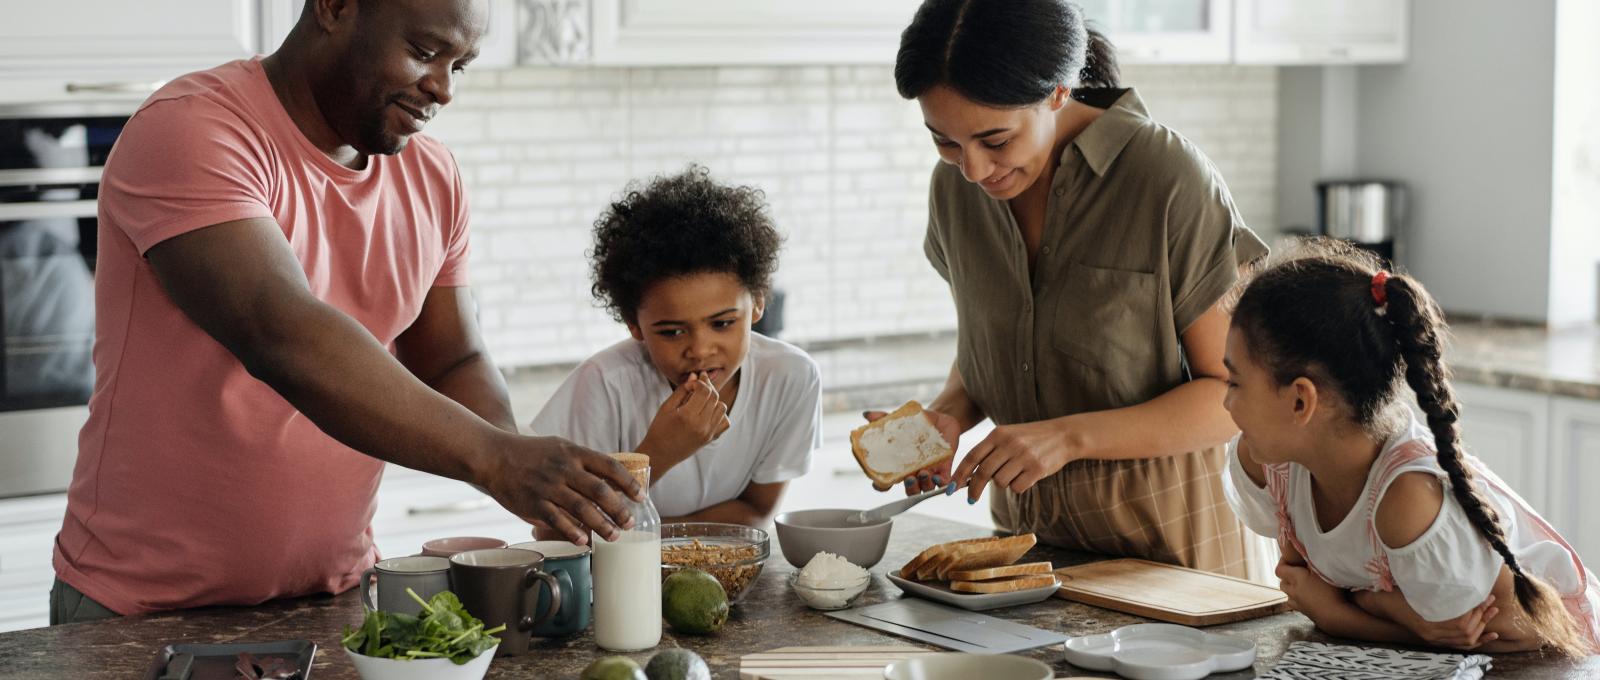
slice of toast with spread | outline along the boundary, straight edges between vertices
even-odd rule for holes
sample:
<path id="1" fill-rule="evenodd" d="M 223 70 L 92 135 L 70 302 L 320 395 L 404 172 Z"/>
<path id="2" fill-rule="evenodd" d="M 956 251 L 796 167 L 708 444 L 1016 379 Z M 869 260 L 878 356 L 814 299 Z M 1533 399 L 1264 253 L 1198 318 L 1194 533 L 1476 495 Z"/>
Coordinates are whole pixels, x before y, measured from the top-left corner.
<path id="1" fill-rule="evenodd" d="M 873 483 L 874 488 L 883 491 L 924 469 L 954 457 L 954 449 L 926 414 L 920 402 L 910 401 L 887 416 L 858 428 L 851 433 L 852 451 L 858 463 Z"/>

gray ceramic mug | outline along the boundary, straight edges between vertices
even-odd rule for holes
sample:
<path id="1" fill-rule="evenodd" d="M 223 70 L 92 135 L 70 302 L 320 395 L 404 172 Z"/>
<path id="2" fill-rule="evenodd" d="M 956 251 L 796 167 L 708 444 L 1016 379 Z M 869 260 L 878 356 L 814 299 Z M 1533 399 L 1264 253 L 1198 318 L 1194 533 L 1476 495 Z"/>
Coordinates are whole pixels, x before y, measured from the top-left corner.
<path id="1" fill-rule="evenodd" d="M 475 550 L 459 553 L 450 558 L 451 581 L 454 591 L 470 614 L 483 622 L 486 630 L 505 624 L 506 629 L 496 635 L 502 640 L 495 655 L 506 656 L 527 653 L 532 631 L 557 614 L 562 607 L 563 594 L 558 580 L 543 569 L 545 558 L 538 552 L 518 549 L 501 548 Z M 536 607 L 542 583 L 551 590 L 554 607 L 542 616 L 536 616 Z"/>
<path id="2" fill-rule="evenodd" d="M 545 555 L 544 569 L 558 580 L 562 593 L 559 611 L 533 630 L 533 635 L 540 637 L 562 637 L 578 633 L 590 627 L 592 612 L 592 583 L 590 569 L 591 548 L 560 540 L 544 540 L 513 544 L 511 548 L 535 551 Z M 541 588 L 536 611 L 542 617 L 552 603 L 550 590 Z"/>
<path id="3" fill-rule="evenodd" d="M 433 595 L 450 589 L 450 563 L 447 558 L 428 556 L 407 556 L 387 559 L 378 562 L 363 573 L 359 584 L 361 600 L 366 609 L 413 615 L 421 613 L 421 606 L 405 592 L 408 587 L 424 600 L 430 599 Z"/>

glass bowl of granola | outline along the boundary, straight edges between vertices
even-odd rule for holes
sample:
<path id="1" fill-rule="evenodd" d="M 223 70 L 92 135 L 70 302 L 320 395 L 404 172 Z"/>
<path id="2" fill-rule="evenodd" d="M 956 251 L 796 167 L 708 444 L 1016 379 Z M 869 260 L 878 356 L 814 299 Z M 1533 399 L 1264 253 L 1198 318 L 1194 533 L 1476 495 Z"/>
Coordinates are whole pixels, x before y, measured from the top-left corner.
<path id="1" fill-rule="evenodd" d="M 769 538 L 766 531 L 742 525 L 704 522 L 665 523 L 661 528 L 662 579 L 683 568 L 694 568 L 708 573 L 719 581 L 727 594 L 730 605 L 737 604 L 751 589 L 770 555 Z"/>

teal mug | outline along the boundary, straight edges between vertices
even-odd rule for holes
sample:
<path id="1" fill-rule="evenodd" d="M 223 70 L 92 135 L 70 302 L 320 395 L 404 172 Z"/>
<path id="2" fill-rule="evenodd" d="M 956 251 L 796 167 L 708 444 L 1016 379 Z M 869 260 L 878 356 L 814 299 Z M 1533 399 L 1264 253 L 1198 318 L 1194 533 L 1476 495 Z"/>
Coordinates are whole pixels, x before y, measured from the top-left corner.
<path id="1" fill-rule="evenodd" d="M 562 595 L 560 608 L 555 615 L 534 628 L 533 635 L 540 637 L 563 637 L 581 632 L 590 626 L 592 613 L 592 585 L 590 569 L 591 547 L 555 540 L 542 540 L 514 544 L 511 548 L 535 551 L 545 555 L 544 570 L 556 578 L 560 585 Z M 535 610 L 536 618 L 543 617 L 551 602 L 549 589 L 541 586 Z"/>

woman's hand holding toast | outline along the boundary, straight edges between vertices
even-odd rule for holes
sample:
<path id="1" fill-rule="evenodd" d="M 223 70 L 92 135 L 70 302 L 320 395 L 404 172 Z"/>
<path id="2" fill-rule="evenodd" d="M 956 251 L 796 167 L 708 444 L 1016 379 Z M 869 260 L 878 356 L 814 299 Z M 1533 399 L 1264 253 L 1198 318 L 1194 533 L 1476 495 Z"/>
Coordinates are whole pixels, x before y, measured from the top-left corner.
<path id="1" fill-rule="evenodd" d="M 903 484 L 905 491 L 908 496 L 945 486 L 951 479 L 952 458 L 945 458 L 935 465 L 921 470 L 914 476 L 906 478 Z M 952 451 L 958 449 L 960 435 L 962 431 L 961 425 L 954 417 L 929 409 L 923 409 L 922 413 L 935 427 L 949 444 Z M 862 414 L 868 422 L 875 422 L 887 416 L 886 411 L 867 411 Z"/>

